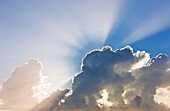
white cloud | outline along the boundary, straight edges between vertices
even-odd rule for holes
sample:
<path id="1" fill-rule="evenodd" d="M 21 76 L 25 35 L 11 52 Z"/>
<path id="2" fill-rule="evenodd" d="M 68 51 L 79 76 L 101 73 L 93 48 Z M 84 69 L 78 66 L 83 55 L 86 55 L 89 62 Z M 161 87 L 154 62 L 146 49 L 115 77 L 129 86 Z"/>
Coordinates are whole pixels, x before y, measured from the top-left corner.
<path id="1" fill-rule="evenodd" d="M 40 73 L 40 79 L 39 84 L 36 85 L 32 87 L 33 92 L 33 96 L 34 98 L 38 98 L 39 102 L 40 102 L 49 96 L 51 91 L 50 90 L 51 83 L 50 83 L 47 81 L 48 77 L 43 75 L 44 74 Z"/>
<path id="2" fill-rule="evenodd" d="M 156 91 L 156 95 L 154 96 L 154 100 L 160 104 L 162 103 L 163 104 L 170 108 L 170 103 L 169 105 L 170 101 L 170 86 L 163 88 L 158 88 Z"/>
<path id="3" fill-rule="evenodd" d="M 102 108 L 103 107 L 109 107 L 113 105 L 113 103 L 108 101 L 109 96 L 109 92 L 108 94 L 107 89 L 106 91 L 105 89 L 100 92 L 100 93 L 102 97 L 102 98 L 97 100 L 96 103 L 97 101 L 98 106 Z"/>
<path id="4" fill-rule="evenodd" d="M 2 104 L 0 105 L 0 109 L 7 110 L 16 110 L 16 111 L 20 110 L 24 111 L 29 109 L 38 103 L 38 99 L 40 98 L 32 98 L 33 94 L 40 93 L 45 93 L 48 88 L 47 86 L 46 88 L 47 82 L 48 81 L 43 81 L 44 76 L 41 73 L 42 69 L 42 65 L 40 63 L 37 59 L 32 59 L 27 62 L 21 67 L 17 68 L 12 72 L 11 77 L 2 84 L 2 87 L 0 91 L 0 99 L 2 99 Z M 33 86 L 41 88 L 37 92 L 33 92 L 32 88 Z M 46 96 L 47 95 L 41 95 L 41 98 L 42 100 L 43 98 L 42 96 Z M 36 95 L 36 97 L 40 96 L 40 95 Z"/>
<path id="5" fill-rule="evenodd" d="M 133 54 L 138 57 L 139 55 L 144 56 L 144 58 L 138 62 L 134 64 L 132 68 L 131 69 L 131 70 L 135 70 L 140 68 L 146 65 L 150 59 L 150 57 L 149 53 L 144 52 L 146 51 L 139 52 L 141 51 L 137 51 L 137 53 Z"/>

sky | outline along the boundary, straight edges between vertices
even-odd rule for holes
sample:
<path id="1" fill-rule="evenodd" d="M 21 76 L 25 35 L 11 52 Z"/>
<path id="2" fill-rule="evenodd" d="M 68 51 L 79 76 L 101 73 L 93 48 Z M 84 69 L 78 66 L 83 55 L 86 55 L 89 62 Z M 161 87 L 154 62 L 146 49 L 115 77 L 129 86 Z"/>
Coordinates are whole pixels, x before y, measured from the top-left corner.
<path id="1" fill-rule="evenodd" d="M 132 47 L 134 52 L 141 51 L 145 51 L 150 54 L 150 57 L 155 57 L 161 53 L 170 56 L 170 12 L 170 0 L 145 0 L 141 1 L 133 0 L 88 0 L 84 1 L 78 0 L 70 0 L 66 1 L 52 0 L 48 1 L 42 0 L 28 0 L 30 1 L 22 0 L 1 0 L 0 3 L 0 58 L 0 85 L 11 77 L 12 71 L 23 66 L 29 59 L 38 59 L 39 63 L 42 67 L 42 71 L 41 78 L 48 76 L 48 80 L 51 85 L 51 92 L 61 87 L 73 78 L 75 74 L 79 73 L 81 71 L 82 59 L 89 51 L 96 49 L 100 49 L 104 46 L 111 46 L 113 50 L 120 49 L 128 45 Z"/>
<path id="2" fill-rule="evenodd" d="M 1 34 L 0 41 L 2 54 L 0 58 L 1 58 L 1 77 L 1 83 L 8 78 L 12 70 L 20 66 L 24 63 L 31 58 L 37 58 L 43 63 L 44 71 L 43 69 L 44 74 L 48 75 L 50 80 L 54 82 L 59 81 L 58 85 L 62 85 L 59 83 L 64 80 L 73 76 L 73 74 L 78 73 L 80 68 L 81 60 L 87 52 L 96 48 L 101 48 L 104 43 L 106 37 L 112 24 L 112 20 L 114 16 L 116 16 L 120 3 L 117 1 L 99 1 L 101 2 L 93 1 L 70 1 L 66 2 L 62 1 L 40 1 L 1 1 L 1 19 L 0 17 L 1 25 Z M 89 43 L 91 43 L 91 47 L 89 47 Z"/>

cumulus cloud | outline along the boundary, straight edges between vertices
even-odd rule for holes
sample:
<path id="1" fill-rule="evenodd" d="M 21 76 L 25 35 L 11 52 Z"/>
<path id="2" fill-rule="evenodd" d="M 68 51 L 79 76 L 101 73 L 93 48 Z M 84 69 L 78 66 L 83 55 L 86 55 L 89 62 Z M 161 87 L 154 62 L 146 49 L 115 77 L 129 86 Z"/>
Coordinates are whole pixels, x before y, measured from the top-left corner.
<path id="1" fill-rule="evenodd" d="M 5 110 L 24 111 L 28 110 L 36 104 L 37 104 L 40 98 L 42 99 L 44 96 L 42 93 L 44 93 L 48 90 L 45 89 L 48 89 L 48 83 L 49 82 L 45 81 L 45 76 L 41 73 L 42 69 L 42 65 L 40 63 L 37 59 L 31 59 L 25 64 L 21 67 L 15 69 L 12 73 L 11 77 L 2 84 L 2 87 L 0 91 L 0 98 L 2 101 L 2 103 L 0 105 L 0 109 Z M 41 94 L 41 96 L 39 95 Z"/>
<path id="2" fill-rule="evenodd" d="M 112 51 L 111 47 L 107 46 L 100 50 L 95 50 L 90 52 L 84 57 L 82 61 L 81 72 L 74 77 L 71 90 L 70 91 L 66 90 L 60 91 L 62 94 L 54 97 L 55 93 L 48 98 L 44 102 L 48 104 L 44 110 L 40 107 L 45 105 L 40 103 L 38 107 L 33 108 L 33 111 L 47 111 L 46 108 L 50 111 L 95 111 L 105 110 L 108 111 L 142 111 L 146 110 L 155 111 L 170 111 L 165 105 L 167 103 L 155 99 L 156 95 L 160 95 L 157 90 L 162 87 L 166 87 L 170 86 L 170 84 L 166 77 L 170 76 L 169 69 L 170 67 L 168 63 L 169 59 L 167 55 L 161 54 L 154 58 L 150 59 L 149 54 L 143 51 L 141 52 L 134 53 L 132 47 L 128 46 L 119 50 Z M 58 90 L 55 94 L 58 95 Z M 165 101 L 168 99 L 166 97 Z"/>
<path id="3" fill-rule="evenodd" d="M 156 90 L 156 95 L 154 95 L 154 100 L 158 102 L 159 104 L 163 104 L 168 107 L 170 107 L 170 103 L 169 105 L 170 101 L 170 85 L 169 87 L 159 88 Z"/>

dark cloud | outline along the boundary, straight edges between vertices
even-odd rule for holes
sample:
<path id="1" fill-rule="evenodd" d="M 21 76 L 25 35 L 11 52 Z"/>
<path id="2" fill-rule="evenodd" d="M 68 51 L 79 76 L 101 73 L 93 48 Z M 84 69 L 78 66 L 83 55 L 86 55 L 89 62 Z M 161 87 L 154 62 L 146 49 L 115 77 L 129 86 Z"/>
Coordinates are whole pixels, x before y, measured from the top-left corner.
<path id="1" fill-rule="evenodd" d="M 83 59 L 81 68 L 81 72 L 74 77 L 72 85 L 70 92 L 66 94 L 68 90 L 64 90 L 61 96 L 53 97 L 54 94 L 50 96 L 50 97 L 32 111 L 47 111 L 47 108 L 39 108 L 41 105 L 44 106 L 44 103 L 48 103 L 48 111 L 95 111 L 104 110 L 113 111 L 111 110 L 118 111 L 124 110 L 127 111 L 138 111 L 145 110 L 156 111 L 169 110 L 165 106 L 161 105 L 154 101 L 154 96 L 156 93 L 156 89 L 160 87 L 166 87 L 170 85 L 168 80 L 164 76 L 170 76 L 170 74 L 168 70 L 169 66 L 168 62 L 169 58 L 165 55 L 161 54 L 156 57 L 151 59 L 148 64 L 146 64 L 150 58 L 148 53 L 144 52 L 133 53 L 132 47 L 128 46 L 119 50 L 113 51 L 110 47 L 106 46 L 101 50 L 95 50 L 87 54 Z M 58 91 L 56 93 L 58 96 Z"/>
<path id="2" fill-rule="evenodd" d="M 150 62 L 147 66 L 143 67 L 132 72 L 132 73 L 135 77 L 135 81 L 127 85 L 127 87 L 126 88 L 130 91 L 127 91 L 127 93 L 129 92 L 134 94 L 130 96 L 129 95 L 128 93 L 128 99 L 134 100 L 132 99 L 137 95 L 135 94 L 140 95 L 141 98 L 142 96 L 142 102 L 143 106 L 148 107 L 149 107 L 155 104 L 154 97 L 154 96 L 156 93 L 156 88 L 160 87 L 161 86 L 163 82 L 162 77 L 167 73 L 168 65 L 168 57 L 165 55 L 159 54 L 156 58 L 152 58 Z"/>

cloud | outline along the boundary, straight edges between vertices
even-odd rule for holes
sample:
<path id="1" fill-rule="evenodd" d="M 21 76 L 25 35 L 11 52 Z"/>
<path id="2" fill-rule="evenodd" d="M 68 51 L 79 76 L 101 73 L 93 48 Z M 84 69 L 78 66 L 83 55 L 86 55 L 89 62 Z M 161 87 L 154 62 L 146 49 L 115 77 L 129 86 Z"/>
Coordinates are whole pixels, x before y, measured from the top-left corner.
<path id="1" fill-rule="evenodd" d="M 168 107 L 170 107 L 170 103 L 169 105 L 170 101 L 170 86 L 168 87 L 163 88 L 159 88 L 155 91 L 158 93 L 154 96 L 154 100 L 157 101 L 158 101 L 159 104 L 164 104 Z"/>
<path id="2" fill-rule="evenodd" d="M 168 68 L 170 67 L 168 63 L 169 59 L 167 55 L 161 54 L 154 58 L 151 58 L 150 61 L 145 61 L 149 58 L 148 56 L 149 54 L 143 51 L 141 52 L 134 53 L 132 47 L 128 46 L 119 50 L 112 51 L 111 47 L 107 46 L 100 50 L 95 50 L 90 52 L 84 57 L 82 61 L 81 72 L 75 76 L 73 80 L 72 87 L 69 93 L 63 92 L 62 97 L 61 96 L 53 98 L 54 94 L 44 101 L 44 102 L 48 103 L 48 110 L 53 111 L 57 110 L 58 111 L 98 111 L 102 110 L 111 111 L 113 110 L 118 111 L 136 111 L 147 110 L 154 111 L 169 110 L 163 105 L 159 104 L 159 100 L 155 101 L 154 97 L 157 93 L 158 88 L 170 86 L 170 84 L 164 80 L 167 75 L 169 76 Z M 32 111 L 42 111 L 44 110 L 38 107 L 45 105 L 40 103 L 39 106 L 32 109 Z M 140 67 L 134 67 L 138 63 Z M 142 62 L 143 66 L 140 66 Z"/>
<path id="3" fill-rule="evenodd" d="M 42 65 L 40 63 L 37 59 L 31 59 L 25 64 L 21 67 L 15 69 L 12 73 L 11 77 L 2 84 L 2 87 L 0 91 L 0 99 L 2 100 L 2 104 L 0 104 L 0 109 L 5 110 L 24 111 L 29 109 L 35 105 L 36 104 L 37 104 L 40 98 L 47 97 L 41 93 L 47 93 L 48 85 L 47 87 L 48 83 L 47 81 L 44 81 L 45 76 L 41 73 L 42 69 Z M 34 99 L 33 97 L 34 95 Z M 40 95 L 41 94 L 41 97 Z"/>
<path id="4" fill-rule="evenodd" d="M 58 106 L 60 104 L 61 100 L 65 98 L 65 93 L 66 95 L 69 91 L 70 90 L 66 89 L 63 90 L 60 89 L 56 91 L 51 94 L 50 97 L 41 102 L 40 104 L 36 106 L 37 107 L 33 109 L 30 111 L 42 110 L 46 111 L 51 110 L 55 110 L 56 106 Z"/>
<path id="5" fill-rule="evenodd" d="M 156 89 L 162 85 L 163 85 L 163 81 L 162 79 L 167 72 L 168 64 L 168 57 L 165 55 L 159 54 L 156 58 L 152 58 L 148 64 L 148 65 L 136 70 L 132 72 L 132 76 L 133 74 L 135 76 L 135 80 L 131 83 L 125 86 L 127 90 L 126 91 L 125 97 L 129 102 L 133 101 L 133 98 L 137 95 L 138 95 L 142 98 L 142 102 L 141 107 L 148 108 L 152 108 L 152 106 L 156 105 L 155 101 L 154 100 L 154 96 L 156 93 Z"/>

